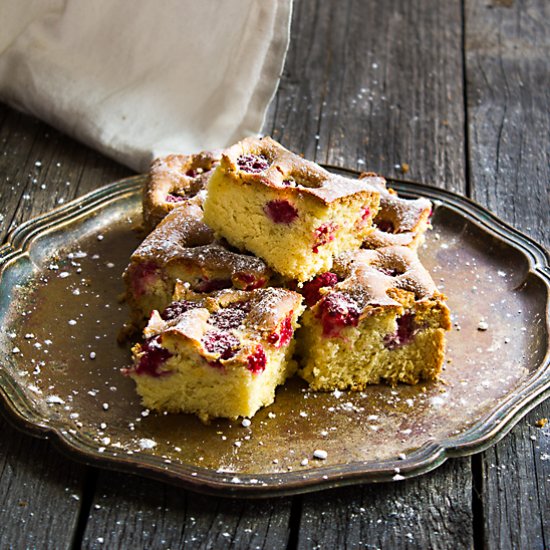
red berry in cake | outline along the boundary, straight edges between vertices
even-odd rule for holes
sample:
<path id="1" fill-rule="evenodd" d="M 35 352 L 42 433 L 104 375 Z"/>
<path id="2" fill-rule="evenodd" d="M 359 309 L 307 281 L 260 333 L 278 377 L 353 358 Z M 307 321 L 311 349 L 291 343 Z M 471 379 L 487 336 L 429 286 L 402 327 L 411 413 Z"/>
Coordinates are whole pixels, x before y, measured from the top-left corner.
<path id="1" fill-rule="evenodd" d="M 179 195 L 173 194 L 174 193 L 170 193 L 166 195 L 165 200 L 168 203 L 177 203 L 184 202 L 185 198 Z"/>
<path id="2" fill-rule="evenodd" d="M 141 351 L 143 352 L 135 369 L 135 373 L 139 375 L 147 375 L 157 377 L 167 374 L 169 372 L 162 372 L 160 368 L 172 355 L 169 351 L 160 345 L 160 338 L 157 336 L 144 341 L 141 347 Z"/>
<path id="3" fill-rule="evenodd" d="M 239 328 L 249 311 L 251 306 L 250 302 L 244 301 L 240 302 L 236 302 L 224 308 L 220 309 L 211 315 L 208 322 L 220 329 L 226 330 Z"/>
<path id="4" fill-rule="evenodd" d="M 156 282 L 159 276 L 159 269 L 156 263 L 152 262 L 142 262 L 134 265 L 132 267 L 129 274 L 130 281 L 130 285 L 133 295 L 137 298 L 141 296 L 147 292 L 150 286 Z"/>
<path id="5" fill-rule="evenodd" d="M 232 287 L 232 281 L 229 279 L 205 279 L 198 284 L 194 289 L 198 292 L 206 292 L 204 293 L 213 292 L 219 290 L 230 288 Z"/>
<path id="6" fill-rule="evenodd" d="M 294 331 L 292 325 L 292 318 L 293 312 L 291 311 L 289 315 L 285 318 L 281 324 L 279 331 L 275 331 L 268 335 L 267 339 L 269 343 L 273 344 L 275 347 L 280 348 L 288 344 L 292 337 Z"/>
<path id="7" fill-rule="evenodd" d="M 258 374 L 264 371 L 267 363 L 267 360 L 265 352 L 262 346 L 258 345 L 255 350 L 252 354 L 248 356 L 247 361 L 247 366 L 248 370 L 254 374 Z"/>
<path id="8" fill-rule="evenodd" d="M 210 353 L 215 354 L 219 354 L 219 359 L 227 360 L 234 356 L 240 347 L 240 341 L 233 335 L 226 331 L 214 329 L 206 333 L 201 340 L 206 350 Z"/>
<path id="9" fill-rule="evenodd" d="M 173 302 L 169 305 L 162 311 L 160 315 L 163 320 L 168 321 L 175 319 L 179 317 L 188 310 L 193 309 L 199 307 L 198 303 L 191 301 L 183 300 L 181 301 Z"/>
<path id="10" fill-rule="evenodd" d="M 298 211 L 291 203 L 283 199 L 268 201 L 264 208 L 264 210 L 269 218 L 275 223 L 284 224 L 289 224 L 298 218 Z"/>
<path id="11" fill-rule="evenodd" d="M 398 348 L 411 342 L 416 334 L 417 330 L 415 323 L 415 316 L 411 313 L 406 313 L 397 319 L 397 328 L 395 333 L 385 336 L 384 341 L 384 346 L 390 350 L 393 350 Z"/>
<path id="12" fill-rule="evenodd" d="M 359 322 L 360 311 L 357 303 L 350 297 L 340 292 L 334 292 L 322 298 L 319 304 L 319 313 L 323 330 L 323 336 L 330 337 L 338 336 L 342 328 L 349 326 L 357 326 Z"/>
<path id="13" fill-rule="evenodd" d="M 319 247 L 324 245 L 334 240 L 336 231 L 338 230 L 339 226 L 332 222 L 327 222 L 315 229 L 314 233 L 315 243 L 312 249 L 314 253 L 318 253 Z"/>
<path id="14" fill-rule="evenodd" d="M 364 221 L 368 220 L 371 215 L 371 209 L 367 206 L 363 208 L 362 220 Z"/>
<path id="15" fill-rule="evenodd" d="M 249 273 L 237 273 L 234 277 L 235 281 L 234 282 L 235 287 L 243 289 L 248 291 L 263 287 L 266 283 L 266 279 L 262 277 L 256 278 L 253 274 Z"/>
<path id="16" fill-rule="evenodd" d="M 306 304 L 310 307 L 319 301 L 321 297 L 320 289 L 324 287 L 333 287 L 338 282 L 338 278 L 336 274 L 330 272 L 326 272 L 317 276 L 312 280 L 304 284 L 301 292 L 305 298 Z"/>
<path id="17" fill-rule="evenodd" d="M 242 171 L 249 173 L 259 173 L 264 171 L 268 168 L 270 164 L 267 158 L 264 155 L 246 154 L 240 156 L 237 160 L 237 164 Z"/>

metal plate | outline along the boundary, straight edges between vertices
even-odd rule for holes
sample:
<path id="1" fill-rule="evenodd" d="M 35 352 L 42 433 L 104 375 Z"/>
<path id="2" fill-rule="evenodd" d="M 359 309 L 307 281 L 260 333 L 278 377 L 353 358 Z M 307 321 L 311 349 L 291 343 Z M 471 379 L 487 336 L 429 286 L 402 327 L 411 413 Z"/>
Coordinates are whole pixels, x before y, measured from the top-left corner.
<path id="1" fill-rule="evenodd" d="M 354 483 L 407 478 L 429 471 L 451 456 L 469 455 L 497 442 L 518 420 L 550 393 L 548 338 L 549 256 L 542 248 L 470 201 L 445 191 L 410 182 L 389 182 L 405 197 L 425 196 L 435 201 L 434 226 L 419 254 L 439 285 L 448 295 L 455 325 L 448 338 L 447 360 L 442 382 L 413 386 L 373 386 L 363 393 L 314 394 L 297 378 L 278 391 L 275 404 L 257 413 L 248 429 L 236 422 L 221 419 L 205 426 L 191 415 L 159 415 L 142 410 L 132 382 L 119 372 L 129 361 L 128 347 L 118 347 L 115 338 L 128 313 L 118 299 L 122 289 L 121 274 L 139 240 L 141 177 L 134 177 L 105 187 L 18 228 L 0 250 L 0 393 L 9 417 L 32 433 L 52 438 L 62 449 L 89 464 L 148 475 L 206 493 L 256 497 L 297 493 Z M 313 459 L 314 449 L 326 450 L 329 456 L 323 461 Z M 477 330 L 480 320 L 488 322 L 488 330 Z"/>

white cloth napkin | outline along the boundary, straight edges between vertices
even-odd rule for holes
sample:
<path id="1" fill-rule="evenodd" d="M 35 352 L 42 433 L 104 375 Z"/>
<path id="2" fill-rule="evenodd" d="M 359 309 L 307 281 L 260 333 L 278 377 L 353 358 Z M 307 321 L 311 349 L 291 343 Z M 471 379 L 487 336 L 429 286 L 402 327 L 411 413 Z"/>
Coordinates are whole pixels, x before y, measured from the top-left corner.
<path id="1" fill-rule="evenodd" d="M 189 152 L 224 147 L 261 129 L 267 107 L 277 87 L 289 39 L 291 0 L 0 0 L 0 99 L 19 109 L 32 114 L 111 157 L 139 171 L 145 170 L 154 156 L 171 152 Z"/>

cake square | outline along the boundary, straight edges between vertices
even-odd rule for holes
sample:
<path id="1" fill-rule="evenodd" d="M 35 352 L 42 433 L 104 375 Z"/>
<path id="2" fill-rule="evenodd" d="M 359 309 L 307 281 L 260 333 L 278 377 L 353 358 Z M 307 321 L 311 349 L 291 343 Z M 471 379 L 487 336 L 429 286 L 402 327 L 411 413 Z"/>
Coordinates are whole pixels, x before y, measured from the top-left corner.
<path id="1" fill-rule="evenodd" d="M 162 310 L 171 302 L 175 286 L 177 281 L 186 282 L 189 289 L 199 292 L 209 292 L 231 287 L 239 289 L 248 290 L 265 286 L 272 279 L 272 273 L 263 261 L 255 257 L 231 250 L 221 242 L 216 240 L 213 231 L 203 222 L 202 209 L 197 203 L 187 202 L 170 212 L 145 239 L 132 255 L 123 276 L 126 287 L 125 299 L 130 308 L 132 324 L 141 328 L 153 310 Z"/>
<path id="2" fill-rule="evenodd" d="M 378 188 L 380 193 L 380 208 L 374 220 L 374 229 L 366 238 L 363 244 L 363 248 L 378 248 L 390 246 L 405 246 L 415 249 L 424 242 L 424 234 L 430 226 L 429 220 L 433 207 L 431 201 L 425 198 L 407 199 L 398 196 L 397 192 L 380 184 Z M 370 173 L 362 173 L 359 179 L 372 178 L 376 174 Z"/>
<path id="3" fill-rule="evenodd" d="M 221 291 L 207 296 L 194 294 L 178 284 L 173 302 L 162 313 L 154 311 L 144 333 L 145 340 L 133 348 L 133 366 L 124 371 L 136 382 L 136 388 L 144 406 L 159 411 L 195 413 L 204 421 L 214 417 L 236 418 L 253 416 L 260 408 L 273 402 L 276 388 L 295 372 L 296 364 L 292 359 L 294 344 L 293 334 L 303 308 L 301 294 L 281 288 L 259 289 L 247 292 L 231 290 Z"/>
<path id="4" fill-rule="evenodd" d="M 224 152 L 219 165 L 209 180 L 204 208 L 205 222 L 233 246 L 248 250 L 264 260 L 273 269 L 284 276 L 302 282 L 310 279 L 320 272 L 329 270 L 335 257 L 344 251 L 359 248 L 372 229 L 372 220 L 378 211 L 379 193 L 373 184 L 383 184 L 383 178 L 371 177 L 358 180 L 335 175 L 289 151 L 273 140 L 266 138 L 246 138 Z"/>
<path id="5" fill-rule="evenodd" d="M 144 185 L 143 194 L 143 218 L 145 230 L 149 232 L 173 209 L 190 200 L 202 206 L 204 199 L 206 184 L 213 170 L 219 162 L 221 155 L 221 151 L 205 151 L 191 155 L 173 154 L 155 159 L 152 163 L 148 177 Z"/>
<path id="6" fill-rule="evenodd" d="M 400 382 L 415 384 L 422 380 L 435 380 L 442 369 L 445 346 L 445 331 L 450 330 L 450 314 L 443 294 L 437 291 L 435 284 L 413 250 L 395 246 L 373 250 L 362 250 L 343 254 L 335 262 L 332 272 L 325 273 L 304 285 L 303 291 L 308 307 L 301 320 L 302 327 L 298 335 L 301 366 L 299 373 L 314 390 L 357 389 L 384 381 L 394 385 Z"/>

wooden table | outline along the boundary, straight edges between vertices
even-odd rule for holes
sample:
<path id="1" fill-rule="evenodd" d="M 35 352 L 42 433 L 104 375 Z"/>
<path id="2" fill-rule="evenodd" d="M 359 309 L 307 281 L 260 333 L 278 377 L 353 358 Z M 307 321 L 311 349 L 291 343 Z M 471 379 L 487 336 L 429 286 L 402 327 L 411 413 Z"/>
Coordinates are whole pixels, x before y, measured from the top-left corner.
<path id="1" fill-rule="evenodd" d="M 340 1 L 296 0 L 293 18 L 292 39 L 281 84 L 265 125 L 265 131 L 289 147 L 317 161 L 417 180 L 466 194 L 542 244 L 550 245 L 550 5 L 547 0 L 371 0 Z M 295 497 L 252 502 L 200 496 L 159 482 L 83 466 L 59 454 L 50 443 L 22 435 L 0 419 L 0 548 L 195 548 L 482 548 L 550 548 L 550 427 L 538 428 L 535 421 L 550 416 L 549 401 L 529 413 L 500 443 L 482 454 L 449 461 L 431 474 L 403 482 L 358 486 Z M 131 172 L 38 121 L 0 105 L 0 240 L 19 223 Z"/>

